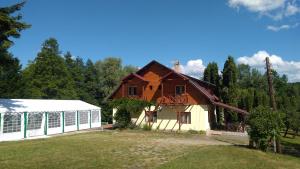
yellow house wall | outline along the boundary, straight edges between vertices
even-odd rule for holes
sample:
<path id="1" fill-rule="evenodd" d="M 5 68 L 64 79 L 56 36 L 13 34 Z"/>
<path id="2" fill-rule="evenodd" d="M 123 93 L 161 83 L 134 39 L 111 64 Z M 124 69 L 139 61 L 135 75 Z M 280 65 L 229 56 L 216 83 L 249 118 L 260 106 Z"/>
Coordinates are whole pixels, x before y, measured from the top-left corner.
<path id="1" fill-rule="evenodd" d="M 179 129 L 179 125 L 177 122 L 177 116 L 176 111 L 187 112 L 191 112 L 191 124 L 181 124 L 181 130 L 185 131 L 190 130 L 194 130 L 198 131 L 203 130 L 205 131 L 210 129 L 210 126 L 208 120 L 208 110 L 207 105 L 189 105 L 191 106 L 187 106 L 181 107 L 176 110 L 170 107 L 164 106 L 160 107 L 157 112 L 157 122 L 155 123 L 151 123 L 152 129 L 166 130 L 170 130 L 175 131 Z M 142 111 L 142 112 L 138 117 L 134 118 L 132 118 L 132 122 L 137 125 L 141 127 L 145 124 L 149 124 L 145 121 L 145 111 Z M 116 109 L 113 110 L 113 116 L 116 112 Z M 151 111 L 156 107 L 152 106 Z"/>

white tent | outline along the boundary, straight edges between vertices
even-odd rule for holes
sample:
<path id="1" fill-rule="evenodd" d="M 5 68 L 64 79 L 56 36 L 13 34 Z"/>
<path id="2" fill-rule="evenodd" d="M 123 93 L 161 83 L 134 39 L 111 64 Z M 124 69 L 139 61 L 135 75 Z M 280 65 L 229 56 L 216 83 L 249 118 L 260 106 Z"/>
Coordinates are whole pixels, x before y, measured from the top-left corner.
<path id="1" fill-rule="evenodd" d="M 30 99 L 0 99 L 0 141 L 7 140 L 13 140 L 31 137 L 38 136 L 62 133 L 70 131 L 80 130 L 85 129 L 97 127 L 101 127 L 101 108 L 87 103 L 79 100 L 52 100 Z"/>

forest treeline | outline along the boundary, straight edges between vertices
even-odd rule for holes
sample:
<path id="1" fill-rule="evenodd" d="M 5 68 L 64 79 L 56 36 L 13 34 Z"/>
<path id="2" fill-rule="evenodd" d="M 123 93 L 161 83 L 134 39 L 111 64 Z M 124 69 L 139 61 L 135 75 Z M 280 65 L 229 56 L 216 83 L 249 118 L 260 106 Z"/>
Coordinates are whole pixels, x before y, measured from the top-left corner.
<path id="1" fill-rule="evenodd" d="M 106 98 L 118 85 L 122 77 L 137 70 L 137 67 L 129 65 L 123 65 L 120 58 L 111 57 L 96 61 L 89 60 L 85 61 L 79 56 L 74 56 L 68 51 L 62 52 L 59 48 L 59 44 L 55 38 L 49 38 L 44 41 L 40 50 L 37 54 L 34 60 L 30 61 L 23 69 L 19 60 L 8 50 L 13 44 L 12 38 L 20 38 L 20 31 L 30 28 L 30 25 L 22 21 L 22 14 L 14 14 L 21 9 L 24 3 L 20 3 L 9 7 L 0 8 L 0 98 L 67 99 L 79 99 L 102 107 L 102 120 L 111 122 L 112 118 L 111 109 L 106 102 Z M 255 108 L 259 106 L 270 107 L 270 101 L 268 93 L 268 86 L 266 74 L 248 66 L 250 65 L 237 65 L 234 60 L 230 55 L 225 62 L 222 70 L 219 70 L 218 65 L 214 62 L 208 64 L 204 72 L 203 77 L 197 77 L 216 85 L 217 89 L 216 94 L 226 103 L 232 105 L 237 106 L 250 112 Z M 274 70 L 272 71 L 277 107 L 283 118 L 287 129 L 292 128 L 299 131 L 300 119 L 300 83 L 288 83 L 288 79 L 286 75 L 280 75 Z M 217 122 L 219 125 L 225 122 L 233 123 L 238 122 L 240 117 L 234 112 L 218 110 Z"/>

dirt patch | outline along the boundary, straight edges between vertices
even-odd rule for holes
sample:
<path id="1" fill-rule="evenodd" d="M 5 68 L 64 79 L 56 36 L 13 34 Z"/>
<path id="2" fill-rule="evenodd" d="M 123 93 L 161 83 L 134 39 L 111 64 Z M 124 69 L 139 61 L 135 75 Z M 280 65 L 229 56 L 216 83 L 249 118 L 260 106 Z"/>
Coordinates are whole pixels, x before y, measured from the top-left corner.
<path id="1" fill-rule="evenodd" d="M 194 138 L 171 138 L 155 139 L 152 141 L 156 144 L 166 144 L 171 145 L 169 144 L 182 145 L 201 146 L 208 145 L 233 145 L 229 143 L 216 140 L 209 137 L 196 137 Z"/>

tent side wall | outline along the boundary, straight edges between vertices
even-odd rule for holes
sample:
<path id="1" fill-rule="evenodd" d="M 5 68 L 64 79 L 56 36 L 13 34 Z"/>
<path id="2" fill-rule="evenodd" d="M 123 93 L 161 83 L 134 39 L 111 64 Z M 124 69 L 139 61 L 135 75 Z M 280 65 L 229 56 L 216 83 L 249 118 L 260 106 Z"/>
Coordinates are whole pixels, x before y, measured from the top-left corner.
<path id="1" fill-rule="evenodd" d="M 101 109 L 93 109 L 95 110 L 73 111 L 45 112 L 35 112 L 11 113 L 0 113 L 0 141 L 18 140 L 31 137 L 55 134 L 92 128 L 101 127 Z"/>

